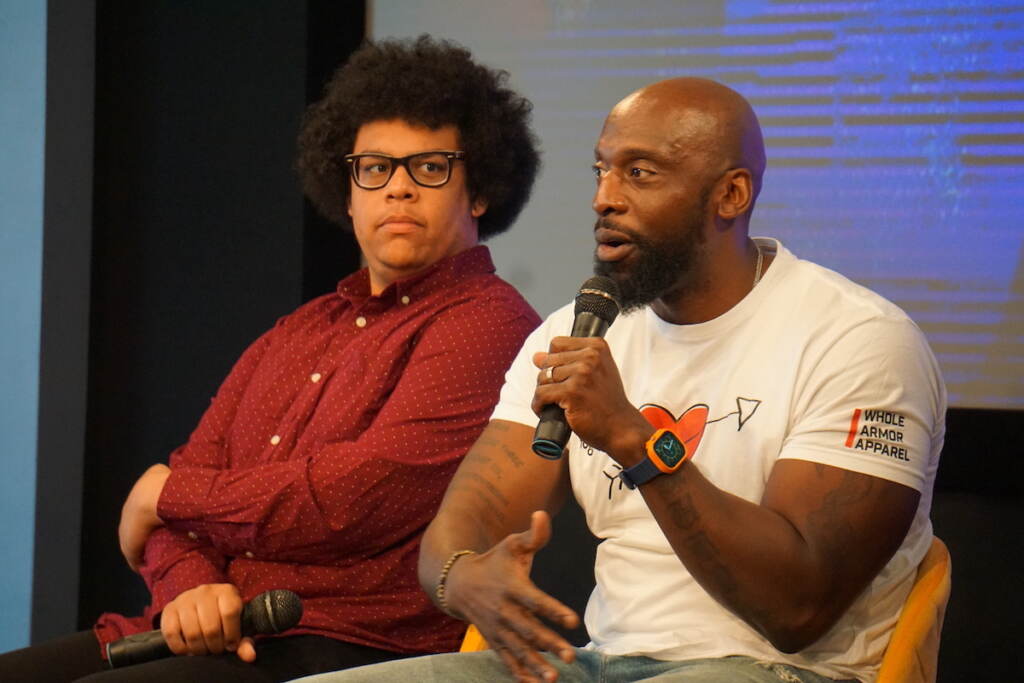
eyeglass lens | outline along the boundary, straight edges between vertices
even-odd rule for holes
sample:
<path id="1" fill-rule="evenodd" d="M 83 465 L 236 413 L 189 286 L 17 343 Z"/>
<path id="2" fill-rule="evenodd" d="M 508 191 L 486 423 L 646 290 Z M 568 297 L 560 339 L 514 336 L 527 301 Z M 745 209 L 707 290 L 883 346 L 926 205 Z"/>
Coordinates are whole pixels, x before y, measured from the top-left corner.
<path id="1" fill-rule="evenodd" d="M 354 172 L 357 183 L 362 187 L 369 189 L 379 188 L 387 184 L 393 174 L 396 163 L 403 165 L 417 183 L 427 186 L 436 186 L 445 184 L 449 178 L 451 162 L 444 153 L 427 152 L 400 159 L 383 156 L 360 156 L 354 160 Z"/>

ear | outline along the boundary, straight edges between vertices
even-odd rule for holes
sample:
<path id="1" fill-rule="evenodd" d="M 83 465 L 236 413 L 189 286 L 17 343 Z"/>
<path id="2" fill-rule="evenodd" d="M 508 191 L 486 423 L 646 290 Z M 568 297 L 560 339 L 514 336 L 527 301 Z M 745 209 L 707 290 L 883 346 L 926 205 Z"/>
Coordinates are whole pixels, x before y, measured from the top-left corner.
<path id="1" fill-rule="evenodd" d="M 346 211 L 350 218 L 352 218 L 351 194 L 350 191 L 346 198 Z"/>
<path id="2" fill-rule="evenodd" d="M 721 193 L 718 205 L 718 216 L 726 220 L 732 220 L 749 211 L 753 200 L 753 191 L 752 178 L 750 170 L 743 168 L 729 170 L 720 181 Z"/>
<path id="3" fill-rule="evenodd" d="M 484 214 L 488 207 L 488 201 L 481 197 L 473 200 L 471 207 L 471 214 L 473 218 L 478 218 Z"/>

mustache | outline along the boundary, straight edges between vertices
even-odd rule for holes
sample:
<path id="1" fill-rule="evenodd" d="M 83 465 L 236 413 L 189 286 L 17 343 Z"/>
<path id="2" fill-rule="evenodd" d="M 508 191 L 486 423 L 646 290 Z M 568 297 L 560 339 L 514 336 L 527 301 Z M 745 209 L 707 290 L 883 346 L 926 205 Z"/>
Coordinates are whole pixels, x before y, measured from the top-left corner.
<path id="1" fill-rule="evenodd" d="M 602 217 L 597 219 L 594 226 L 594 231 L 600 228 L 603 228 L 616 231 L 628 237 L 630 241 L 640 248 L 647 248 L 651 246 L 651 241 L 636 231 L 632 229 L 625 227 L 606 217 Z"/>

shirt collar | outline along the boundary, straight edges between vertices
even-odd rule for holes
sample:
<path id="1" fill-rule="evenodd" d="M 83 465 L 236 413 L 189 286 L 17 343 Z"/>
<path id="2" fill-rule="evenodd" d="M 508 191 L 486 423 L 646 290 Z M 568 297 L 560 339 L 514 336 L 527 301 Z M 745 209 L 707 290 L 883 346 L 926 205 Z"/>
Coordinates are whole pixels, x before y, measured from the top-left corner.
<path id="1" fill-rule="evenodd" d="M 392 283 L 376 296 L 371 296 L 368 269 L 365 267 L 341 280 L 337 288 L 338 295 L 356 306 L 373 301 L 387 305 L 391 304 L 405 296 L 412 298 L 422 298 L 475 276 L 494 273 L 495 269 L 488 247 L 480 244 L 440 260 L 420 273 Z"/>

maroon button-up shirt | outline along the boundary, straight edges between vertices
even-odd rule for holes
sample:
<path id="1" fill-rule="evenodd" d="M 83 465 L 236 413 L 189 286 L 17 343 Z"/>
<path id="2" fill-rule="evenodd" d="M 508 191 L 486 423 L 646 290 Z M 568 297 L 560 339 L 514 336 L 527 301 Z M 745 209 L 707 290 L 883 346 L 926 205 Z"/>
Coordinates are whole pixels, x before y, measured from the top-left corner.
<path id="1" fill-rule="evenodd" d="M 512 287 L 497 277 L 487 247 L 478 246 L 446 259 L 417 276 L 393 284 L 373 297 L 365 268 L 340 282 L 337 292 L 312 301 L 282 319 L 247 350 L 233 368 L 187 443 L 170 455 L 171 472 L 159 500 L 158 514 L 165 524 L 150 535 L 141 572 L 154 600 L 139 619 L 104 613 L 94 629 L 102 644 L 129 634 L 154 628 L 153 618 L 179 593 L 205 583 L 233 583 L 247 600 L 268 589 L 288 588 L 303 597 L 304 615 L 298 627 L 287 634 L 310 633 L 402 653 L 455 650 L 465 626 L 437 611 L 417 583 L 416 566 L 419 543 L 459 462 L 484 427 L 497 400 L 506 370 L 527 335 L 540 322 L 535 312 Z"/>

